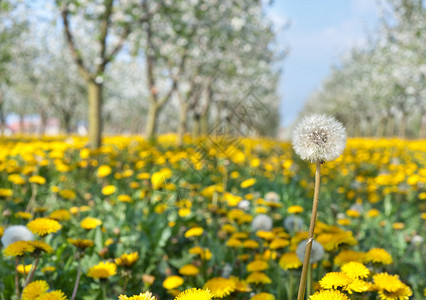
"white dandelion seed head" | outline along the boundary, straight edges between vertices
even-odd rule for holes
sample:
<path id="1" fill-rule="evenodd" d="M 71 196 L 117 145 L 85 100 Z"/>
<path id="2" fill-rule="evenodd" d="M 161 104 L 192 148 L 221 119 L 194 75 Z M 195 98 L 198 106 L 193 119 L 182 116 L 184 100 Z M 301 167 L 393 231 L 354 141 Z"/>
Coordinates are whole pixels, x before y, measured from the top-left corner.
<path id="1" fill-rule="evenodd" d="M 11 244 L 18 241 L 31 241 L 35 238 L 34 237 L 32 233 L 26 226 L 20 225 L 12 225 L 5 229 L 5 230 L 1 239 L 2 245 L 3 243 L 4 248 L 8 247 Z"/>
<path id="2" fill-rule="evenodd" d="M 324 161 L 332 161 L 341 155 L 346 145 L 346 131 L 342 124 L 333 117 L 325 115 L 312 115 L 310 116 L 306 116 L 293 132 L 292 139 L 293 148 L 298 155 L 304 160 L 308 160 L 314 163 Z"/>
<path id="3" fill-rule="evenodd" d="M 302 218 L 298 216 L 294 215 L 289 215 L 291 216 L 286 217 L 284 221 L 284 225 L 285 229 L 289 232 L 297 232 L 301 231 L 304 225 L 304 222 Z"/>
<path id="4" fill-rule="evenodd" d="M 250 201 L 248 200 L 241 200 L 238 204 L 238 208 L 246 211 L 250 208 Z"/>
<path id="5" fill-rule="evenodd" d="M 229 278 L 233 270 L 233 267 L 228 263 L 226 263 L 223 268 L 222 271 L 221 277 L 222 276 L 224 278 Z"/>
<path id="6" fill-rule="evenodd" d="M 316 263 L 322 259 L 324 255 L 324 249 L 322 245 L 318 242 L 314 240 L 313 240 L 310 257 L 310 264 Z M 306 246 L 308 240 L 302 240 L 298 245 L 296 250 L 296 254 L 300 261 L 304 261 Z"/>
<path id="7" fill-rule="evenodd" d="M 364 209 L 362 204 L 353 204 L 352 206 L 351 204 L 350 210 L 352 210 L 356 211 L 361 214 L 364 212 Z"/>
<path id="8" fill-rule="evenodd" d="M 280 198 L 280 196 L 275 192 L 271 191 L 271 192 L 266 193 L 264 197 L 266 201 L 271 202 L 279 202 Z"/>
<path id="9" fill-rule="evenodd" d="M 411 244 L 415 246 L 419 246 L 424 242 L 424 238 L 423 237 L 419 235 L 415 235 L 411 240 Z"/>
<path id="10" fill-rule="evenodd" d="M 273 225 L 272 218 L 265 214 L 260 214 L 256 216 L 255 216 L 251 224 L 252 231 L 255 232 L 259 230 L 268 231 L 270 231 L 271 230 Z"/>

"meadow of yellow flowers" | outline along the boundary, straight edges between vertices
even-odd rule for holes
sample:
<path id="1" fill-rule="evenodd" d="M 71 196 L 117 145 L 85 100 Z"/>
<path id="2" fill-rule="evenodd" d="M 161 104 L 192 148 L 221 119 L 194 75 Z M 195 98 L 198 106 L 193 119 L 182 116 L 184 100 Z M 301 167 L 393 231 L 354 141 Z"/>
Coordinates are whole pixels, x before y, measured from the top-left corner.
<path id="1" fill-rule="evenodd" d="M 93 151 L 86 148 L 86 139 L 74 137 L 43 138 L 19 137 L 0 139 L 0 235 L 2 239 L 0 258 L 0 299 L 24 300 L 71 299 L 149 299 L 203 300 L 208 299 L 296 299 L 312 202 L 315 165 L 297 159 L 290 144 L 264 139 L 236 139 L 227 141 L 211 137 L 195 139 L 187 137 L 183 146 L 177 147 L 175 135 L 162 135 L 154 145 L 138 137 L 107 137 L 100 149 Z M 319 210 L 308 278 L 307 299 L 319 300 L 370 299 L 394 300 L 424 299 L 426 290 L 425 252 L 426 214 L 426 141 L 349 139 L 343 155 L 336 160 L 323 165 Z"/>

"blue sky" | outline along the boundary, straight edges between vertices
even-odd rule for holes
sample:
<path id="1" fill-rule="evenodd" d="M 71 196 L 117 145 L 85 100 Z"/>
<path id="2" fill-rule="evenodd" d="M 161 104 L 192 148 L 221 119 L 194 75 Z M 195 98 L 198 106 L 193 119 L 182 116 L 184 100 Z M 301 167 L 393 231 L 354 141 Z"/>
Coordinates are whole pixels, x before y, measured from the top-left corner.
<path id="1" fill-rule="evenodd" d="M 286 45 L 290 48 L 290 52 L 286 59 L 282 62 L 283 72 L 279 89 L 282 101 L 280 110 L 281 116 L 281 125 L 286 128 L 294 121 L 303 106 L 304 102 L 311 93 L 320 87 L 321 83 L 327 76 L 332 65 L 339 63 L 339 58 L 353 46 L 361 46 L 366 42 L 367 33 L 377 27 L 379 16 L 376 0 L 275 0 L 273 5 L 268 10 L 269 16 L 279 27 L 290 21 L 290 27 L 283 31 L 279 38 L 279 43 Z"/>

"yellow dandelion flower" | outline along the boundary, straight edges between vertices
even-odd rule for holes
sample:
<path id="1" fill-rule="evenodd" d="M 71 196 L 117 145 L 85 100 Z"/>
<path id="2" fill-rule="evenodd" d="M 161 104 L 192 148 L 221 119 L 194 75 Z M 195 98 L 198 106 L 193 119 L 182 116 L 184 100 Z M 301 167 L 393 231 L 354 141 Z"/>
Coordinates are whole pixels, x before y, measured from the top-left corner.
<path id="1" fill-rule="evenodd" d="M 131 202 L 132 200 L 132 199 L 129 195 L 123 194 L 120 195 L 116 198 L 121 202 Z"/>
<path id="2" fill-rule="evenodd" d="M 309 297 L 309 300 L 349 300 L 348 296 L 339 291 L 335 290 L 324 290 L 316 292 L 314 295 L 313 295 Z"/>
<path id="3" fill-rule="evenodd" d="M 100 263 L 90 268 L 87 273 L 87 276 L 91 277 L 95 279 L 103 278 L 107 278 L 116 274 L 117 269 L 116 264 L 109 262 L 100 262 Z"/>
<path id="4" fill-rule="evenodd" d="M 186 238 L 198 236 L 202 235 L 202 234 L 204 231 L 205 230 L 201 227 L 194 227 L 192 228 L 191 228 L 185 232 L 185 236 Z"/>
<path id="5" fill-rule="evenodd" d="M 138 295 L 136 295 L 128 297 L 124 295 L 120 295 L 119 298 L 119 300 L 156 300 L 156 297 L 152 296 L 152 293 L 147 291 L 148 292 L 142 293 L 141 293 Z"/>
<path id="6" fill-rule="evenodd" d="M 351 245 L 349 246 L 355 245 L 359 242 L 353 237 L 353 235 L 351 231 L 340 231 L 342 232 L 324 233 L 319 234 L 316 240 L 323 246 L 326 251 L 332 251 L 336 250 L 342 245 Z"/>
<path id="7" fill-rule="evenodd" d="M 241 188 L 247 188 L 252 186 L 256 183 L 256 179 L 254 178 L 249 178 L 251 179 L 244 180 L 241 184 Z"/>
<path id="8" fill-rule="evenodd" d="M 356 278 L 345 287 L 344 286 L 344 290 L 351 294 L 354 292 L 358 293 L 362 293 L 370 290 L 372 285 L 371 283 L 364 281 L 360 279 Z"/>
<path id="9" fill-rule="evenodd" d="M 240 239 L 247 239 L 249 235 L 247 234 L 249 233 L 241 232 L 237 232 L 233 234 L 232 234 L 231 238 Z"/>
<path id="10" fill-rule="evenodd" d="M 338 265 L 336 266 L 341 266 L 346 263 L 351 261 L 364 262 L 365 260 L 366 254 L 363 252 L 357 252 L 353 250 L 342 250 L 334 259 L 334 264 Z"/>
<path id="11" fill-rule="evenodd" d="M 267 275 L 261 272 L 252 272 L 246 279 L 246 280 L 248 283 L 262 284 L 270 284 L 272 281 Z"/>
<path id="12" fill-rule="evenodd" d="M 256 232 L 256 236 L 268 241 L 273 240 L 275 238 L 275 234 L 273 232 L 267 231 L 259 230 Z"/>
<path id="13" fill-rule="evenodd" d="M 59 194 L 62 198 L 70 200 L 75 199 L 77 195 L 76 194 L 73 190 L 65 189 L 63 190 L 61 190 L 60 189 Z"/>
<path id="14" fill-rule="evenodd" d="M 237 231 L 237 230 L 233 225 L 229 224 L 224 224 L 221 229 L 222 230 L 228 233 L 233 233 Z"/>
<path id="15" fill-rule="evenodd" d="M 290 269 L 296 269 L 302 266 L 302 263 L 297 256 L 295 252 L 289 252 L 283 254 L 280 259 L 279 262 L 280 267 L 285 270 Z"/>
<path id="16" fill-rule="evenodd" d="M 97 170 L 97 177 L 102 178 L 103 178 L 109 175 L 112 171 L 111 167 L 107 165 L 101 165 Z"/>
<path id="17" fill-rule="evenodd" d="M 199 274 L 199 269 L 195 266 L 191 264 L 187 264 L 179 269 L 179 273 L 182 275 L 189 276 L 195 276 Z"/>
<path id="18" fill-rule="evenodd" d="M 337 222 L 339 225 L 344 226 L 348 226 L 352 223 L 351 222 L 350 220 L 346 218 L 341 218 L 343 219 L 338 219 Z"/>
<path id="19" fill-rule="evenodd" d="M 226 244 L 228 247 L 237 248 L 242 246 L 242 242 L 239 240 L 234 238 L 230 238 L 226 243 Z"/>
<path id="20" fill-rule="evenodd" d="M 176 288 L 180 286 L 184 283 L 184 279 L 183 278 L 179 276 L 174 275 L 166 278 L 163 282 L 163 287 L 168 290 L 171 290 Z"/>
<path id="21" fill-rule="evenodd" d="M 369 262 L 385 264 L 390 264 L 394 261 L 393 260 L 390 254 L 385 250 L 381 248 L 372 248 L 374 249 L 370 249 L 366 254 L 366 261 Z"/>
<path id="22" fill-rule="evenodd" d="M 187 290 L 178 294 L 174 300 L 210 300 L 213 298 L 213 294 L 207 289 L 199 289 L 193 288 L 188 290 Z"/>
<path id="23" fill-rule="evenodd" d="M 94 245 L 94 243 L 92 240 L 84 239 L 72 239 L 70 238 L 66 240 L 71 244 L 80 249 L 83 250 Z"/>
<path id="24" fill-rule="evenodd" d="M 23 212 L 21 211 L 16 213 L 15 212 L 15 217 L 16 217 L 20 218 L 25 219 L 27 220 L 32 218 L 32 214 L 27 212 Z"/>
<path id="25" fill-rule="evenodd" d="M 28 284 L 23 290 L 21 300 L 33 300 L 40 296 L 48 291 L 49 287 L 46 281 L 40 280 L 38 281 L 34 281 Z"/>
<path id="26" fill-rule="evenodd" d="M 287 240 L 282 238 L 276 238 L 269 244 L 270 249 L 279 249 L 284 248 L 290 244 L 291 243 Z"/>
<path id="27" fill-rule="evenodd" d="M 298 205 L 294 205 L 292 206 L 291 206 L 287 209 L 288 213 L 292 214 L 296 214 L 301 213 L 304 211 L 303 207 L 302 207 Z"/>
<path id="28" fill-rule="evenodd" d="M 115 259 L 115 263 L 120 266 L 130 267 L 131 266 L 134 264 L 135 264 L 139 257 L 139 254 L 136 252 L 131 252 L 133 253 L 126 254 L 122 254 L 120 257 Z"/>
<path id="29" fill-rule="evenodd" d="M 11 197 L 13 195 L 13 191 L 12 189 L 8 189 L 0 188 L 0 197 Z"/>
<path id="30" fill-rule="evenodd" d="M 59 290 L 55 290 L 47 293 L 45 293 L 36 298 L 36 300 L 66 300 L 67 298 L 63 292 Z"/>
<path id="31" fill-rule="evenodd" d="M 16 271 L 18 271 L 18 273 L 23 274 L 28 274 L 30 271 L 32 267 L 32 264 L 26 265 L 20 264 L 16 267 Z"/>
<path id="32" fill-rule="evenodd" d="M 383 290 L 390 293 L 395 292 L 400 289 L 404 287 L 404 285 L 400 280 L 398 275 L 391 275 L 385 272 L 386 273 L 379 273 L 373 276 L 373 280 L 376 288 L 379 290 Z"/>
<path id="33" fill-rule="evenodd" d="M 397 222 L 392 225 L 393 229 L 397 230 L 401 230 L 405 228 L 405 224 L 401 222 Z"/>
<path id="34" fill-rule="evenodd" d="M 243 245 L 243 248 L 255 249 L 259 247 L 259 243 L 257 241 L 253 240 L 246 240 L 245 242 L 244 240 L 242 247 Z"/>
<path id="35" fill-rule="evenodd" d="M 6 256 L 21 256 L 25 254 L 26 253 L 32 253 L 35 249 L 35 248 L 31 243 L 30 241 L 18 241 L 11 244 L 3 251 Z"/>
<path id="36" fill-rule="evenodd" d="M 8 181 L 9 181 L 15 184 L 16 185 L 21 185 L 25 183 L 25 179 L 23 178 L 18 174 L 12 174 L 8 176 Z"/>
<path id="37" fill-rule="evenodd" d="M 240 280 L 238 277 L 234 276 L 230 276 L 230 279 L 234 281 L 236 285 L 235 290 L 237 292 L 243 292 L 241 293 L 251 292 L 251 289 L 247 281 L 245 280 Z"/>
<path id="38" fill-rule="evenodd" d="M 117 188 L 113 185 L 108 185 L 104 187 L 103 187 L 101 192 L 102 192 L 103 195 L 108 196 L 116 192 Z"/>
<path id="39" fill-rule="evenodd" d="M 211 259 L 212 255 L 211 251 L 208 249 L 204 249 L 200 247 L 197 246 L 192 248 L 188 251 L 190 252 L 188 253 L 195 254 L 199 255 L 202 260 L 207 260 L 207 261 Z"/>
<path id="40" fill-rule="evenodd" d="M 211 291 L 211 292 L 215 298 L 223 298 L 231 294 L 236 288 L 236 284 L 234 280 L 221 277 L 216 277 L 209 279 L 205 284 L 203 288 L 203 289 L 207 289 Z"/>
<path id="41" fill-rule="evenodd" d="M 348 284 L 352 282 L 352 280 L 349 276 L 342 272 L 330 272 L 325 275 L 320 281 L 320 286 L 324 289 L 335 289 L 339 287 L 344 287 L 348 285 Z"/>
<path id="42" fill-rule="evenodd" d="M 49 218 L 52 219 L 59 221 L 67 221 L 71 219 L 71 215 L 68 210 L 64 209 L 58 209 L 60 210 L 56 210 L 51 213 L 50 212 Z"/>
<path id="43" fill-rule="evenodd" d="M 376 209 L 371 209 L 367 212 L 367 216 L 371 218 L 373 218 L 377 217 L 380 213 L 380 211 Z"/>
<path id="44" fill-rule="evenodd" d="M 44 273 L 48 273 L 56 271 L 56 267 L 54 266 L 46 266 L 44 267 L 40 270 Z"/>
<path id="45" fill-rule="evenodd" d="M 344 264 L 341 268 L 342 272 L 353 278 L 365 278 L 369 276 L 370 272 L 370 270 L 360 262 L 351 262 Z"/>
<path id="46" fill-rule="evenodd" d="M 257 294 L 250 298 L 250 300 L 275 300 L 275 296 L 273 294 L 267 293 L 261 293 Z"/>
<path id="47" fill-rule="evenodd" d="M 360 217 L 360 213 L 357 210 L 349 209 L 347 210 L 346 211 L 346 215 L 349 217 L 356 218 Z"/>
<path id="48" fill-rule="evenodd" d="M 50 219 L 46 218 L 37 218 L 27 224 L 28 229 L 34 233 L 38 234 L 40 236 L 44 236 L 50 233 L 55 233 L 63 227 L 55 220 Z"/>
<path id="49" fill-rule="evenodd" d="M 80 226 L 84 229 L 89 230 L 96 228 L 98 226 L 102 225 L 102 221 L 100 219 L 91 217 L 87 217 L 80 222 Z"/>
<path id="50" fill-rule="evenodd" d="M 42 241 L 30 241 L 32 242 L 28 242 L 34 247 L 34 251 L 36 252 L 40 252 L 53 253 L 54 251 L 54 250 L 51 246 L 46 243 Z"/>
<path id="51" fill-rule="evenodd" d="M 246 267 L 247 271 L 250 272 L 257 272 L 266 270 L 268 267 L 268 263 L 262 260 L 256 260 L 254 261 L 249 263 Z"/>
<path id="52" fill-rule="evenodd" d="M 33 175 L 35 176 L 31 176 L 28 181 L 32 183 L 36 183 L 42 185 L 46 183 L 46 179 L 44 177 L 37 175 Z"/>
<path id="53" fill-rule="evenodd" d="M 380 290 L 379 292 L 379 296 L 381 300 L 409 300 L 410 296 L 412 296 L 412 291 L 408 285 L 402 284 L 402 287 L 393 292 L 388 292 L 384 290 Z"/>
<path id="54" fill-rule="evenodd" d="M 0 239 L 3 235 L 4 231 L 4 227 L 0 225 Z"/>

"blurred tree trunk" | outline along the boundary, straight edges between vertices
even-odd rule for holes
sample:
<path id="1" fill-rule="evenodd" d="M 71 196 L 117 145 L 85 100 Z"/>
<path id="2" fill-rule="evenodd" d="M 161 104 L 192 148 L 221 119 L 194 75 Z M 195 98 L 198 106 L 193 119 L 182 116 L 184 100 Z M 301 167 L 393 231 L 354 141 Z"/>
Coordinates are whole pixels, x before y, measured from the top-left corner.
<path id="1" fill-rule="evenodd" d="M 422 139 L 426 139 L 426 114 L 424 110 L 422 110 L 422 114 L 420 126 L 419 138 Z"/>
<path id="2" fill-rule="evenodd" d="M 400 120 L 399 128 L 399 132 L 398 134 L 399 138 L 405 139 L 406 137 L 407 119 L 407 114 L 404 112 L 402 112 Z"/>
<path id="3" fill-rule="evenodd" d="M 388 137 L 392 137 L 394 136 L 395 126 L 395 120 L 394 116 L 389 116 L 387 120 L 386 136 Z"/>
<path id="4" fill-rule="evenodd" d="M 177 133 L 177 142 L 178 146 L 182 146 L 183 142 L 183 138 L 186 130 L 187 128 L 187 123 L 188 103 L 182 99 L 180 99 L 181 101 L 180 106 L 179 119 L 179 123 Z"/>
<path id="5" fill-rule="evenodd" d="M 386 117 L 382 118 L 378 121 L 376 129 L 376 133 L 375 136 L 378 137 L 383 137 L 385 133 L 385 122 L 386 118 L 384 118 Z"/>
<path id="6" fill-rule="evenodd" d="M 48 116 L 46 111 L 45 110 L 41 110 L 40 113 L 40 122 L 39 135 L 42 136 L 45 134 L 47 123 Z"/>
<path id="7" fill-rule="evenodd" d="M 200 123 L 201 117 L 199 113 L 197 112 L 195 112 L 193 118 L 193 128 L 192 133 L 194 137 L 198 137 L 200 134 L 200 129 L 201 125 Z"/>
<path id="8" fill-rule="evenodd" d="M 102 95 L 103 85 L 97 83 L 93 81 L 88 81 L 88 92 L 89 114 L 89 141 L 91 148 L 96 149 L 101 146 L 101 136 L 102 128 L 101 119 Z"/>
<path id="9" fill-rule="evenodd" d="M 200 133 L 203 135 L 207 135 L 209 132 L 208 123 L 211 101 L 213 94 L 212 86 L 213 82 L 211 80 L 207 87 L 206 96 L 206 102 L 201 115 L 200 126 Z"/>
<path id="10" fill-rule="evenodd" d="M 71 129 L 71 125 L 72 117 L 70 113 L 65 113 L 65 111 L 62 115 L 62 127 L 66 134 L 70 134 L 72 130 Z"/>
<path id="11" fill-rule="evenodd" d="M 24 134 L 24 121 L 25 115 L 23 113 L 19 113 L 19 134 L 22 134 L 20 135 Z"/>
<path id="12" fill-rule="evenodd" d="M 3 136 L 6 128 L 6 121 L 4 107 L 4 98 L 3 93 L 0 89 L 0 135 Z"/>
<path id="13" fill-rule="evenodd" d="M 89 121 L 89 132 L 88 134 L 90 147 L 95 150 L 101 146 L 102 125 L 101 122 L 102 100 L 103 82 L 104 74 L 107 66 L 117 55 L 121 50 L 127 38 L 131 32 L 130 23 L 123 27 L 121 32 L 115 44 L 108 48 L 109 35 L 112 29 L 111 17 L 114 10 L 114 0 L 107 0 L 103 1 L 104 8 L 103 12 L 99 17 L 99 34 L 96 38 L 98 50 L 100 51 L 96 54 L 100 62 L 90 66 L 89 61 L 84 59 L 81 49 L 78 49 L 75 37 L 72 32 L 69 18 L 73 15 L 70 12 L 68 2 L 56 1 L 57 6 L 60 8 L 61 16 L 63 23 L 63 29 L 65 38 L 72 57 L 82 77 L 86 82 L 88 89 Z M 147 15 L 140 18 L 137 22 L 141 23 L 152 16 L 149 12 Z"/>

